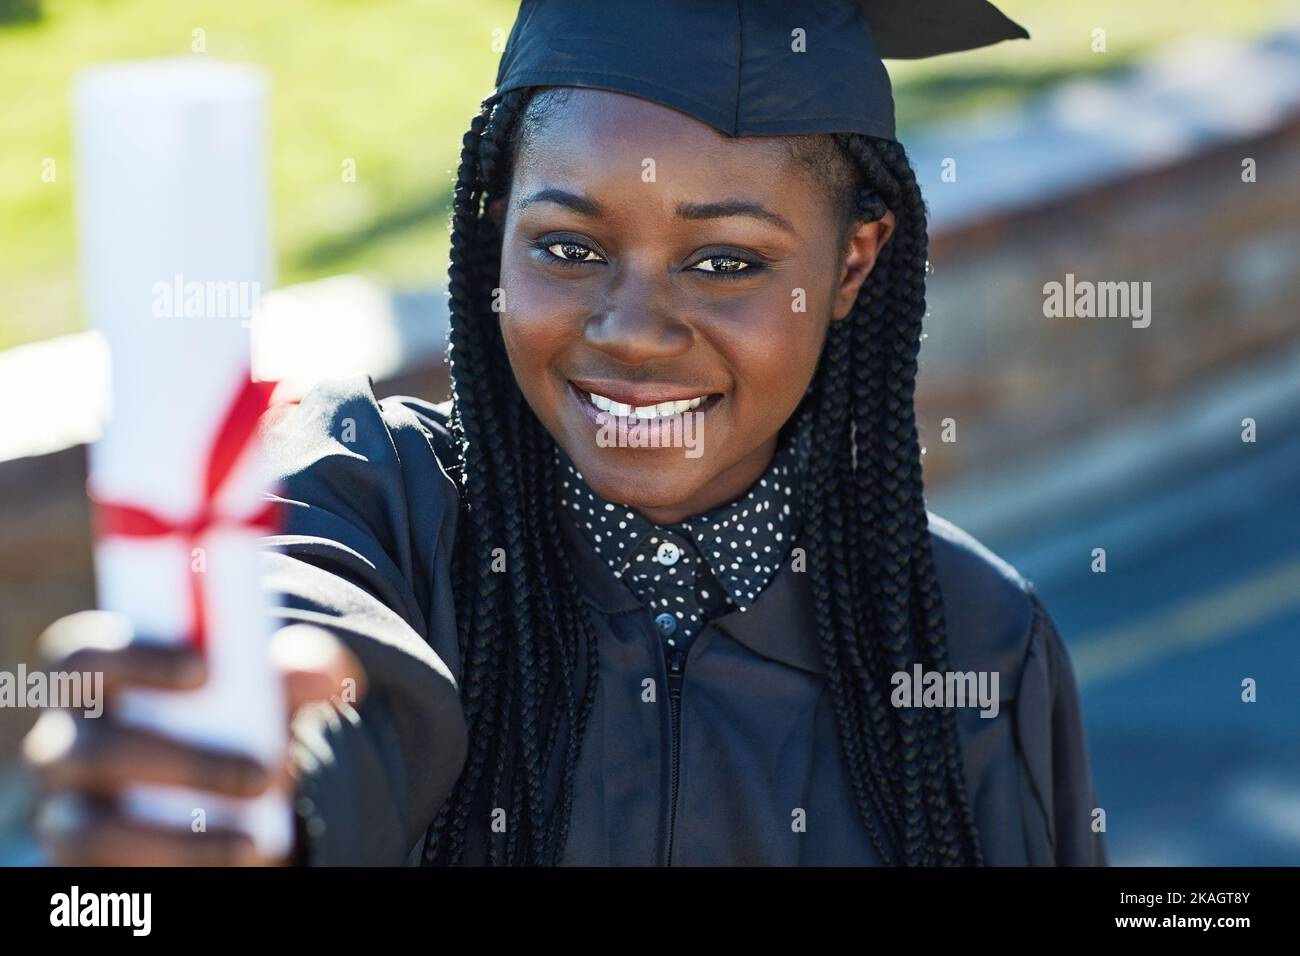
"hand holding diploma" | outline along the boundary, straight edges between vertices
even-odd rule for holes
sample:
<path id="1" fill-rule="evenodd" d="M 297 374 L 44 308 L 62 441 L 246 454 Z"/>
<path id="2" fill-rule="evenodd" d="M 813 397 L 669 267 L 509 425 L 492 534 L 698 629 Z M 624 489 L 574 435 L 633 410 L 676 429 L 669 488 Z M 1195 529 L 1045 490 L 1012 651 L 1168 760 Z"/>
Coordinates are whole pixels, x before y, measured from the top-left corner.
<path id="1" fill-rule="evenodd" d="M 265 498 L 258 424 L 274 385 L 250 378 L 250 328 L 257 297 L 272 281 L 265 175 L 265 80 L 254 68 L 181 58 L 94 67 L 79 78 L 74 95 L 79 226 L 85 310 L 110 347 L 113 405 L 102 436 L 90 447 L 88 487 L 96 518 L 95 568 L 99 607 L 115 614 L 60 628 L 98 670 L 111 688 L 112 729 L 48 720 L 33 754 L 49 791 L 67 790 L 99 801 L 51 824 L 49 833 L 82 833 L 101 859 L 115 859 L 149 828 L 171 827 L 173 849 L 159 836 L 153 842 L 159 859 L 166 859 L 188 832 L 243 832 L 262 861 L 287 858 L 293 843 L 292 817 L 282 772 L 288 746 L 285 688 L 268 655 L 273 625 L 257 574 L 259 538 L 278 530 L 278 512 Z M 218 840 L 205 844 L 228 860 L 233 847 Z M 119 811 L 135 823 L 112 822 Z"/>
<path id="2" fill-rule="evenodd" d="M 245 800 L 276 791 L 290 795 L 293 786 L 292 759 L 270 768 L 241 754 L 187 744 L 119 722 L 117 704 L 123 692 L 144 690 L 185 692 L 201 687 L 208 676 L 203 655 L 188 647 L 132 643 L 131 625 L 123 616 L 103 611 L 86 611 L 57 620 L 40 639 L 40 648 L 52 671 L 104 673 L 105 713 L 94 720 L 75 710 L 45 712 L 23 743 L 24 758 L 35 773 L 39 791 L 35 822 L 37 833 L 57 864 L 94 866 L 281 865 L 295 862 L 295 850 L 273 856 L 262 854 L 246 832 L 220 828 L 200 831 L 150 825 L 122 812 L 118 797 L 138 786 L 169 786 Z M 356 680 L 358 702 L 365 692 L 363 670 L 354 656 L 326 630 L 296 623 L 278 631 L 271 641 L 271 658 L 287 703 L 284 733 L 303 708 L 322 705 L 348 680 Z"/>

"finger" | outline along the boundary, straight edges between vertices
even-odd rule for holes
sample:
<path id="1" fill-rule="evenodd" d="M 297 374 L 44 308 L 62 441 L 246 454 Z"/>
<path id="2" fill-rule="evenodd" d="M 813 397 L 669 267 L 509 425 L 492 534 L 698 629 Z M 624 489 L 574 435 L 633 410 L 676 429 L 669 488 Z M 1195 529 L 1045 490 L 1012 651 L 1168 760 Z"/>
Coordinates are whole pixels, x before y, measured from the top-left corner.
<path id="1" fill-rule="evenodd" d="M 140 644 L 114 651 L 90 648 L 75 651 L 50 670 L 77 673 L 102 674 L 102 698 L 110 702 L 124 690 L 188 691 L 200 688 L 207 678 L 207 667 L 201 655 L 190 647 Z"/>
<path id="2" fill-rule="evenodd" d="M 72 794 L 60 794 L 46 800 L 38 812 L 35 823 L 36 835 L 50 851 L 56 864 L 66 866 L 223 866 L 256 865 L 264 862 L 248 835 L 228 830 L 209 830 L 204 832 L 156 827 L 127 817 L 107 805 Z"/>
<path id="3" fill-rule="evenodd" d="M 38 649 L 52 671 L 102 674 L 104 698 L 112 697 L 127 686 L 163 690 L 188 690 L 201 686 L 206 678 L 206 666 L 200 653 L 185 644 L 173 646 L 140 642 L 132 644 L 133 633 L 130 623 L 120 615 L 102 611 L 84 611 L 58 619 L 38 639 Z"/>
<path id="4" fill-rule="evenodd" d="M 355 706 L 364 697 L 367 688 L 364 670 L 357 658 L 345 645 L 325 629 L 306 624 L 293 624 L 280 629 L 272 638 L 271 653 L 273 661 L 284 677 L 290 715 L 306 704 L 336 697 Z"/>
<path id="5" fill-rule="evenodd" d="M 64 712 L 44 713 L 24 742 L 24 755 L 35 773 L 40 787 L 47 792 L 67 790 L 102 796 L 114 796 L 134 784 L 154 784 L 194 789 L 230 797 L 251 797 L 261 794 L 273 783 L 272 773 L 248 756 L 181 743 L 149 731 L 117 725 L 110 721 L 81 719 Z"/>
<path id="6" fill-rule="evenodd" d="M 125 616 L 112 612 L 100 610 L 84 610 L 59 618 L 48 626 L 38 639 L 37 645 L 43 659 L 48 662 L 60 660 L 78 649 L 94 647 L 108 650 L 121 648 L 130 643 L 133 635 L 132 625 Z"/>

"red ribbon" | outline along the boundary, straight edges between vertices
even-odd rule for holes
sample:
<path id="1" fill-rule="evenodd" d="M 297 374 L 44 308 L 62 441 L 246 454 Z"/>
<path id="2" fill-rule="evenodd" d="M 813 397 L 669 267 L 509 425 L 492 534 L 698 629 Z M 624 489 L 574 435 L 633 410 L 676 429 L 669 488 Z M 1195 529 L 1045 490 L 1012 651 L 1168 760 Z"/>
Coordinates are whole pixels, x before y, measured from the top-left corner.
<path id="1" fill-rule="evenodd" d="M 257 382 L 247 379 L 229 408 L 217 432 L 208 455 L 203 498 L 197 512 L 186 519 L 172 520 L 137 506 L 98 500 L 92 494 L 99 535 L 138 538 L 184 536 L 191 547 L 204 534 L 218 527 L 255 529 L 271 533 L 279 527 L 279 504 L 271 501 L 252 515 L 237 517 L 219 514 L 215 506 L 216 495 L 254 439 L 259 418 L 269 407 L 275 382 Z M 188 641 L 199 650 L 205 649 L 207 637 L 206 607 L 201 574 L 191 569 L 191 605 L 194 619 Z"/>

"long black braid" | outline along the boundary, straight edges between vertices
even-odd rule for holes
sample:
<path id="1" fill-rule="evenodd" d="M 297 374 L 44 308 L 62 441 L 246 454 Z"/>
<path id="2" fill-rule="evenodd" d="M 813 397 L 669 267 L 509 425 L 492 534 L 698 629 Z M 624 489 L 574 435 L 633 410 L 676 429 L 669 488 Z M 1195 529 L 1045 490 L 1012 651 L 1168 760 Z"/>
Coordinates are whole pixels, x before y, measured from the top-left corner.
<path id="1" fill-rule="evenodd" d="M 816 455 L 809 460 L 802 507 L 817 626 L 838 724 L 841 753 L 861 819 L 876 849 L 887 864 L 919 865 L 983 863 L 965 786 L 953 715 L 945 708 L 893 708 L 887 700 L 890 675 L 920 662 L 928 671 L 948 669 L 944 613 L 930 546 L 913 398 L 924 304 L 927 241 L 924 204 L 902 146 L 856 133 L 816 138 L 843 170 L 841 237 L 853 221 L 877 221 L 892 209 L 897 223 L 846 320 L 831 323 L 817 371 L 795 418 L 809 423 Z M 560 861 L 567 837 L 577 759 L 596 692 L 596 638 L 564 548 L 553 503 L 557 477 L 553 441 L 527 405 L 514 380 L 493 308 L 499 277 L 501 233 L 488 213 L 487 202 L 506 195 L 519 128 L 536 90 L 517 90 L 487 101 L 464 138 L 454 197 L 449 275 L 453 396 L 452 429 L 460 450 L 455 472 L 465 508 L 456 547 L 453 581 L 463 661 L 462 690 L 470 743 L 464 771 L 429 830 L 425 862 L 451 865 L 465 861 L 467 841 L 485 837 L 489 863 L 546 865 Z M 546 806 L 547 780 L 554 771 L 560 780 L 558 803 Z"/>

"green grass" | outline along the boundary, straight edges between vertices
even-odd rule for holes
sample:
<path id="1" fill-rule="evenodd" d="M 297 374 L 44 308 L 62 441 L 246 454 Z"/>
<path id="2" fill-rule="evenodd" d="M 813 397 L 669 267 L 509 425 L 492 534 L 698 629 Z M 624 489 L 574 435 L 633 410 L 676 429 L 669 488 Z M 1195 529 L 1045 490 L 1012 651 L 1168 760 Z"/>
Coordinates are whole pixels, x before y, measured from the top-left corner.
<path id="1" fill-rule="evenodd" d="M 462 133 L 495 74 L 494 30 L 508 31 L 517 5 L 511 0 L 226 0 L 45 0 L 41 20 L 0 26 L 0 286 L 0 348 L 69 331 L 80 327 L 73 203 L 75 174 L 70 153 L 69 81 L 81 67 L 106 60 L 167 55 L 198 55 L 261 64 L 272 77 L 273 214 L 281 284 L 355 270 L 397 285 L 434 283 L 444 274 L 449 193 Z M 1029 28 L 1034 40 L 951 57 L 895 65 L 900 115 L 913 124 L 1024 96 L 1069 76 L 1118 67 L 1173 37 L 1195 30 L 1246 35 L 1278 22 L 1285 4 L 1264 0 L 1224 2 L 1161 0 L 1092 0 L 1083 11 L 1052 0 L 1004 0 L 1003 8 Z M 1109 53 L 1093 54 L 1089 47 L 1093 26 L 1107 28 Z M 358 182 L 341 182 L 342 161 L 356 160 Z M 206 31 L 206 54 L 191 53 L 192 32 Z M 56 181 L 42 181 L 43 160 L 56 163 Z"/>
<path id="2" fill-rule="evenodd" d="M 925 60 L 891 63 L 897 110 L 904 135 L 907 127 L 981 108 L 1009 104 L 1067 79 L 1119 70 L 1168 43 L 1192 36 L 1247 38 L 1300 18 L 1300 11 L 1292 0 L 1088 0 L 1084 3 L 1061 0 L 993 0 L 999 8 L 1029 31 L 1031 40 L 1004 43 L 989 48 Z M 1105 30 L 1105 53 L 1093 52 L 1093 30 Z"/>
<path id="3" fill-rule="evenodd" d="M 495 77 L 494 29 L 508 31 L 516 7 L 508 0 L 467 3 L 443 0 L 273 0 L 196 3 L 189 0 L 46 0 L 43 20 L 0 28 L 0 88 L 6 92 L 0 127 L 0 347 L 79 328 L 74 227 L 75 170 L 70 151 L 70 81 L 79 68 L 100 61 L 149 56 L 198 55 L 261 64 L 271 75 L 273 217 L 281 283 L 347 271 L 364 271 L 398 284 L 433 282 L 444 269 L 450 188 L 463 131 Z M 192 30 L 205 30 L 207 54 L 191 54 Z M 42 162 L 47 156 L 56 162 L 57 181 L 42 182 Z M 356 159 L 357 182 L 342 182 L 343 159 Z"/>

